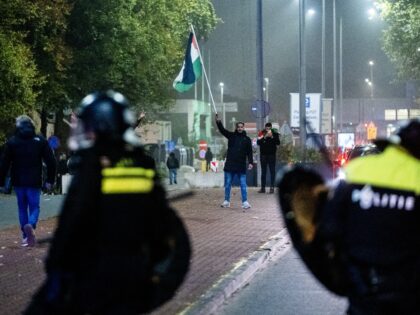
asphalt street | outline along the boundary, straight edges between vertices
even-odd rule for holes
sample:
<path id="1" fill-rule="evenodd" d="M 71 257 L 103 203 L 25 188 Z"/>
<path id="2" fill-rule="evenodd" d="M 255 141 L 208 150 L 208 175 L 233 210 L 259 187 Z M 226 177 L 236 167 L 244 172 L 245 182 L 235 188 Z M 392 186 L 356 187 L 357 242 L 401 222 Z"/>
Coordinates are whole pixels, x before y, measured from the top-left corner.
<path id="1" fill-rule="evenodd" d="M 10 195 L 0 194 L 0 229 L 11 226 L 18 225 L 19 223 L 17 207 L 17 202 L 15 194 Z M 40 219 L 46 219 L 52 217 L 57 216 L 60 210 L 64 195 L 42 195 L 40 205 Z"/>
<path id="2" fill-rule="evenodd" d="M 258 314 L 271 315 L 344 315 L 347 307 L 346 300 L 330 293 L 317 282 L 303 264 L 295 251 L 291 250 L 288 253 L 272 263 L 264 270 L 256 274 L 249 284 L 226 301 L 216 314 L 225 315 L 253 315 Z"/>
<path id="3" fill-rule="evenodd" d="M 17 207 L 17 203 L 16 196 L 12 193 L 11 195 L 5 194 L 0 193 L 0 230 L 7 227 L 14 226 L 19 224 Z M 40 220 L 46 219 L 57 216 L 60 212 L 62 203 L 65 195 L 41 195 L 40 210 Z M 166 179 L 163 180 L 163 184 L 167 191 L 177 190 L 185 188 L 185 181 L 181 173 L 178 177 L 178 184 L 169 186 Z"/>

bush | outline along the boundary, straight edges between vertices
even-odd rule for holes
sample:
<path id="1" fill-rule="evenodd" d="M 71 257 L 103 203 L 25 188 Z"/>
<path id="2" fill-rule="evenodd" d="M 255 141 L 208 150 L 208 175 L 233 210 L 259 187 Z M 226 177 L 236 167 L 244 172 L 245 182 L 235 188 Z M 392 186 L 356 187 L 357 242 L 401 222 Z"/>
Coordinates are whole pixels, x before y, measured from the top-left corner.
<path id="1" fill-rule="evenodd" d="M 322 161 L 323 157 L 319 150 L 313 149 L 307 149 L 303 151 L 300 147 L 293 146 L 293 143 L 287 143 L 285 144 L 281 142 L 280 146 L 278 147 L 277 154 L 277 161 L 285 163 L 292 163 L 307 162 L 316 163 Z"/>

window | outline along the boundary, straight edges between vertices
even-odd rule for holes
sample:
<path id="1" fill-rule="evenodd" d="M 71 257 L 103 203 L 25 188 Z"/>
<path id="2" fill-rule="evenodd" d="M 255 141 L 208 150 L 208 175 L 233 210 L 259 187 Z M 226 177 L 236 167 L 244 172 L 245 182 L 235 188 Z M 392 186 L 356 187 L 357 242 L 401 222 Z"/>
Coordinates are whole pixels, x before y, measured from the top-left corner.
<path id="1" fill-rule="evenodd" d="M 397 119 L 400 120 L 407 120 L 408 118 L 408 109 L 398 109 L 397 112 Z"/>
<path id="2" fill-rule="evenodd" d="M 385 120 L 396 120 L 396 110 L 392 109 L 386 109 L 385 112 Z"/>
<path id="3" fill-rule="evenodd" d="M 420 118 L 420 109 L 411 109 L 409 110 L 410 114 L 410 119 L 415 118 Z"/>

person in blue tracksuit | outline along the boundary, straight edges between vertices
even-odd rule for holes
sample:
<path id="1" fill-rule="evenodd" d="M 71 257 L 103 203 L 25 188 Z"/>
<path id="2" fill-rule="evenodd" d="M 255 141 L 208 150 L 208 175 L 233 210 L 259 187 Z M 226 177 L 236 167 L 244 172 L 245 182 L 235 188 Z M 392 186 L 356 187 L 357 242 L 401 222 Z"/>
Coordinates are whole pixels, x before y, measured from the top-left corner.
<path id="1" fill-rule="evenodd" d="M 10 168 L 11 179 L 11 183 L 14 188 L 17 198 L 20 225 L 22 232 L 22 246 L 34 246 L 36 242 L 34 229 L 36 229 L 40 211 L 40 199 L 41 189 L 43 185 L 42 177 L 43 162 L 45 162 L 47 172 L 45 186 L 46 190 L 51 190 L 54 183 L 56 167 L 56 162 L 52 151 L 46 140 L 41 136 L 36 134 L 34 123 L 29 116 L 23 115 L 16 118 L 16 128 L 15 135 L 8 140 L 5 146 L 0 165 L 0 183 L 2 183 Z"/>

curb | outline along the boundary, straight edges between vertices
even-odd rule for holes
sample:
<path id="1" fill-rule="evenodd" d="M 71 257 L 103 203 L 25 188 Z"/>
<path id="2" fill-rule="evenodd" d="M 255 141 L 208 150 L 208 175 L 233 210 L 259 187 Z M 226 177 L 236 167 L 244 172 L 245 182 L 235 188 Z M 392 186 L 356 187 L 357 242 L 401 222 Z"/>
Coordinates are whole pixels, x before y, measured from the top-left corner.
<path id="1" fill-rule="evenodd" d="M 279 258 L 288 252 L 291 247 L 290 239 L 286 227 L 282 231 L 270 237 L 270 240 L 261 246 L 249 256 L 238 261 L 230 271 L 224 275 L 209 289 L 192 304 L 177 314 L 180 315 L 202 315 L 215 314 L 218 308 L 236 292 L 250 282 L 256 272 L 262 270 L 271 260 Z"/>

